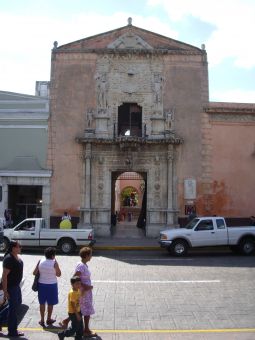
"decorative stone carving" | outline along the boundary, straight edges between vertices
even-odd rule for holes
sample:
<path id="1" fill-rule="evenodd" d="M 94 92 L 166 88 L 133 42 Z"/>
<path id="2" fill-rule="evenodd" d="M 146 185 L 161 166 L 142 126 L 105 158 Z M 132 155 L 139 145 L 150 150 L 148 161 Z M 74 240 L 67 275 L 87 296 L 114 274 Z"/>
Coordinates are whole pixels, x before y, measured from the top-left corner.
<path id="1" fill-rule="evenodd" d="M 161 184 L 157 183 L 154 185 L 154 187 L 156 191 L 160 190 L 160 185 Z"/>
<path id="2" fill-rule="evenodd" d="M 99 164 L 103 164 L 104 162 L 104 157 L 103 156 L 99 156 L 98 158 L 98 162 Z"/>
<path id="3" fill-rule="evenodd" d="M 106 75 L 105 73 L 101 74 L 97 74 L 96 77 L 96 88 L 97 102 L 97 106 L 98 110 L 107 108 L 107 96 L 108 86 L 107 82 Z"/>
<path id="4" fill-rule="evenodd" d="M 125 166 L 129 168 L 130 170 L 133 166 L 133 160 L 131 156 L 130 156 L 126 158 L 125 161 Z"/>
<path id="5" fill-rule="evenodd" d="M 163 78 L 160 73 L 154 73 L 154 101 L 156 108 L 160 106 L 161 106 L 162 102 L 162 92 L 163 82 Z"/>
<path id="6" fill-rule="evenodd" d="M 174 156 L 170 151 L 167 156 L 167 160 L 169 161 L 173 161 L 174 160 Z"/>
<path id="7" fill-rule="evenodd" d="M 175 113 L 175 107 L 173 107 L 169 109 L 164 112 L 165 120 L 165 129 L 166 131 L 170 131 L 173 130 L 173 125 Z"/>
<path id="8" fill-rule="evenodd" d="M 108 44 L 107 48 L 112 49 L 144 49 L 153 50 L 153 47 L 151 46 L 145 41 L 142 38 L 130 31 L 130 32 L 124 34 L 117 39 L 113 42 L 109 44 Z"/>
<path id="9" fill-rule="evenodd" d="M 98 186 L 98 188 L 101 192 L 104 188 L 104 184 L 103 183 L 99 183 Z"/>
<path id="10" fill-rule="evenodd" d="M 86 125 L 88 129 L 89 127 L 89 130 L 92 126 L 93 118 L 94 110 L 90 108 L 89 108 L 86 114 Z"/>
<path id="11" fill-rule="evenodd" d="M 157 154 L 154 159 L 155 164 L 159 164 L 160 162 L 160 158 Z"/>

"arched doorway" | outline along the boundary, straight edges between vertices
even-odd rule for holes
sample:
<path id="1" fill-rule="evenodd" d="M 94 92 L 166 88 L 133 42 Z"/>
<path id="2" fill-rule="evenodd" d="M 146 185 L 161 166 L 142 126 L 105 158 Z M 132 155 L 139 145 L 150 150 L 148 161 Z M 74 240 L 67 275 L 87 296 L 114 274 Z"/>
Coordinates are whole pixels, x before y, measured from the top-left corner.
<path id="1" fill-rule="evenodd" d="M 129 171 L 112 172 L 112 218 L 111 222 L 112 226 L 112 235 L 115 237 L 144 237 L 146 225 L 146 173 L 141 173 Z"/>

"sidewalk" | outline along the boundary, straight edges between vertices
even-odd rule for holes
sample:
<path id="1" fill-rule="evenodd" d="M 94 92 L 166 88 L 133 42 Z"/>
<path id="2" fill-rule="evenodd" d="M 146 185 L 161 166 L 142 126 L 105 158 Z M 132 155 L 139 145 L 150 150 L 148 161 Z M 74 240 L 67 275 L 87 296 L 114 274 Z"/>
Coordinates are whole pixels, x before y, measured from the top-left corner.
<path id="1" fill-rule="evenodd" d="M 123 222 L 118 222 L 117 226 L 113 227 L 112 231 L 113 235 L 107 238 L 100 237 L 96 237 L 96 242 L 92 249 L 99 250 L 157 250 L 161 249 L 158 242 L 158 237 L 152 238 L 146 238 L 144 230 L 136 227 L 136 221 L 127 222 L 129 221 L 125 221 Z"/>
<path id="2" fill-rule="evenodd" d="M 159 250 L 161 249 L 158 242 L 158 238 L 146 238 L 145 236 L 141 238 L 130 238 L 119 237 L 101 238 L 97 238 L 96 241 L 95 245 L 93 247 L 94 250 Z"/>

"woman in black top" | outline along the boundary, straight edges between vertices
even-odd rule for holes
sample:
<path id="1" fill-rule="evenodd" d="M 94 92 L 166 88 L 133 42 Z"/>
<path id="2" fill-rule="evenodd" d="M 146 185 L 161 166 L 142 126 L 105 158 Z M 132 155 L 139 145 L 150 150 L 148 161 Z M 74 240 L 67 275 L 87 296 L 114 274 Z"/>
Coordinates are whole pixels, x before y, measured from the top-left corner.
<path id="1" fill-rule="evenodd" d="M 18 241 L 10 241 L 8 250 L 4 256 L 3 263 L 3 268 L 2 281 L 4 294 L 4 298 L 8 298 L 9 302 L 8 322 L 8 337 L 22 336 L 25 334 L 17 330 L 18 325 L 17 314 L 17 308 L 21 305 L 22 301 L 21 291 L 20 284 L 22 280 L 23 274 L 23 262 L 19 255 L 21 251 L 21 247 Z"/>

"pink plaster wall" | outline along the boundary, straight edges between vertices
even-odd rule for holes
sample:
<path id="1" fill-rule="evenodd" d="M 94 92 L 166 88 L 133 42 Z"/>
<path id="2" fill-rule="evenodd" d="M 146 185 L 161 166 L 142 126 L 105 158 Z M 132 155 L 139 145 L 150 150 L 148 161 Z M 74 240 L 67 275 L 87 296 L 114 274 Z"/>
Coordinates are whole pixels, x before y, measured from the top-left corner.
<path id="1" fill-rule="evenodd" d="M 212 145 L 213 149 L 212 156 L 212 164 L 213 194 L 212 200 L 213 202 L 213 213 L 218 215 L 247 217 L 245 216 L 255 215 L 255 146 L 254 123 L 218 123 L 214 122 L 212 125 Z"/>

